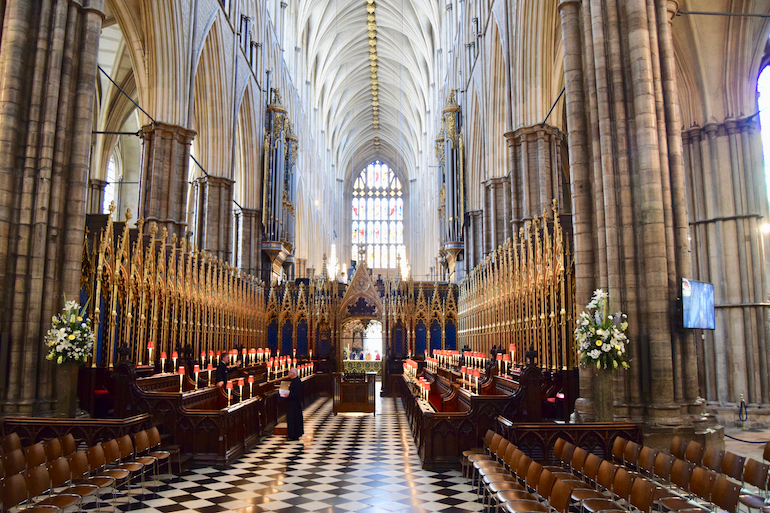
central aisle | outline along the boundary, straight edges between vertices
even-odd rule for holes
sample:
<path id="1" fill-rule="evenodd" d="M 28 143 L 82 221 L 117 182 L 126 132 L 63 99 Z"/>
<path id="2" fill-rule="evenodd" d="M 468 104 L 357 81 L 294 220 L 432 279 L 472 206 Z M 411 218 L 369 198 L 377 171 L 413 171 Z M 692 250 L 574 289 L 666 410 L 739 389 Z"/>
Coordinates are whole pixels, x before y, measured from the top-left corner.
<path id="1" fill-rule="evenodd" d="M 379 398 L 379 382 L 377 416 L 333 415 L 331 399 L 323 398 L 304 410 L 306 436 L 298 442 L 287 442 L 282 435 L 264 438 L 253 451 L 241 458 L 229 469 L 221 471 L 208 467 L 189 470 L 179 481 L 161 486 L 141 499 L 143 504 L 131 503 L 131 511 L 158 511 L 169 513 L 186 510 L 207 513 L 226 511 L 295 513 L 313 511 L 344 512 L 410 512 L 439 511 L 454 512 L 481 511 L 482 506 L 458 469 L 441 473 L 422 470 L 400 398 Z"/>

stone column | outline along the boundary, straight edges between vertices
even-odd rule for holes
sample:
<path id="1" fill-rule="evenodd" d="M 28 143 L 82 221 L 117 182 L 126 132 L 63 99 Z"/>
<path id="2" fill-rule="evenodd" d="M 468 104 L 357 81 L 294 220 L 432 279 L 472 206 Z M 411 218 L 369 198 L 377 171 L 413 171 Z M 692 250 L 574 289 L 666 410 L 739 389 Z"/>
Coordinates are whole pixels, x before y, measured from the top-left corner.
<path id="1" fill-rule="evenodd" d="M 647 422 L 650 432 L 691 424 L 697 381 L 693 371 L 693 338 L 680 335 L 675 328 L 675 307 L 680 279 L 689 270 L 687 228 L 682 206 L 684 193 L 678 118 L 676 112 L 676 89 L 669 18 L 671 2 L 664 0 L 561 0 L 559 4 L 564 45 L 567 116 L 574 226 L 577 294 L 578 309 L 586 304 L 594 287 L 609 290 L 612 309 L 627 312 L 633 362 L 630 372 L 615 372 L 613 389 L 616 420 L 624 418 Z M 591 416 L 590 377 L 581 371 L 581 399 L 577 404 L 587 418 Z"/>
<path id="2" fill-rule="evenodd" d="M 515 231 L 522 227 L 525 221 L 540 215 L 546 210 L 550 210 L 553 200 L 556 199 L 562 212 L 570 211 L 562 206 L 564 180 L 562 176 L 560 152 L 566 144 L 564 135 L 558 128 L 538 124 L 528 127 L 522 127 L 505 135 L 508 146 L 511 171 L 510 188 L 512 203 L 509 207 L 512 211 L 511 216 Z"/>
<path id="3" fill-rule="evenodd" d="M 5 300 L 0 316 L 0 412 L 30 414 L 51 412 L 53 404 L 53 365 L 46 361 L 43 337 L 50 326 L 53 313 L 62 309 L 64 293 L 69 298 L 78 298 L 87 196 L 89 154 L 93 115 L 99 35 L 103 18 L 103 0 L 62 1 L 42 0 L 38 2 L 6 1 L 0 43 L 0 166 L 0 289 Z"/>
<path id="4" fill-rule="evenodd" d="M 770 399 L 770 382 L 768 374 L 769 330 L 766 284 L 767 266 L 761 225 L 767 222 L 767 189 L 762 162 L 751 149 L 760 138 L 756 118 L 728 119 L 721 124 L 711 123 L 702 128 L 696 126 L 682 133 L 686 174 L 690 196 L 687 203 L 690 214 L 690 233 L 693 248 L 692 277 L 697 280 L 714 283 L 716 310 L 716 331 L 702 331 L 702 343 L 698 348 L 699 374 L 706 399 L 714 406 L 735 406 L 743 393 L 748 404 L 767 403 Z"/>
<path id="5" fill-rule="evenodd" d="M 166 226 L 170 237 L 174 234 L 181 238 L 185 236 L 190 152 L 190 146 L 197 132 L 180 126 L 158 122 L 142 127 L 140 134 L 143 143 L 142 150 L 142 168 L 140 178 L 138 216 L 148 222 L 153 221 L 157 223 L 159 230 Z"/>
<path id="6" fill-rule="evenodd" d="M 196 182 L 196 198 L 194 239 L 199 249 L 224 261 L 233 262 L 231 246 L 232 241 L 233 201 L 233 187 L 234 181 L 228 178 L 208 175 L 199 177 Z"/>
<path id="7" fill-rule="evenodd" d="M 105 188 L 108 184 L 106 181 L 92 178 L 89 181 L 88 208 L 88 214 L 103 214 L 103 209 L 104 196 Z"/>
<path id="8" fill-rule="evenodd" d="M 238 251 L 236 257 L 237 266 L 242 271 L 256 276 L 260 276 L 262 228 L 261 224 L 262 212 L 256 209 L 245 209 L 245 208 L 236 213 L 236 226 L 238 242 Z"/>

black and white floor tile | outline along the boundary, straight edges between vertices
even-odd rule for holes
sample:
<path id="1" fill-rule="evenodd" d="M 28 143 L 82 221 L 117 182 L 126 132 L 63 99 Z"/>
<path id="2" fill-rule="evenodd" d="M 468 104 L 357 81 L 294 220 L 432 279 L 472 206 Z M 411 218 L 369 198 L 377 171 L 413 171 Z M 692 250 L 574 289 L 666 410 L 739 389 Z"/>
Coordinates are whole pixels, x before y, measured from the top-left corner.
<path id="1" fill-rule="evenodd" d="M 330 512 L 462 512 L 483 510 L 475 492 L 466 482 L 459 470 L 440 472 L 422 470 L 420 462 L 400 399 L 380 398 L 378 394 L 377 416 L 332 415 L 331 399 L 321 399 L 304 410 L 305 435 L 299 442 L 287 442 L 284 436 L 267 437 L 228 469 L 218 470 L 210 467 L 192 468 L 179 477 L 146 483 L 145 492 L 133 489 L 131 499 L 119 499 L 117 509 L 123 512 L 160 513 L 194 512 L 211 513 L 230 511 L 254 513 L 273 512 L 283 513 Z"/>

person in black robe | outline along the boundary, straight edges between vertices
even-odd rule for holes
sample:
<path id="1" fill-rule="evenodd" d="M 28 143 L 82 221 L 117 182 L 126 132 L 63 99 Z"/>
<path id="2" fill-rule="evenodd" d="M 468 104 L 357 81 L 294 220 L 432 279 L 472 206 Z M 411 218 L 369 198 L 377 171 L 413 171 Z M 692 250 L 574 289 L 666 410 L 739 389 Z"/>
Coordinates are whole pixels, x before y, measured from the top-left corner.
<path id="1" fill-rule="evenodd" d="M 221 352 L 220 360 L 218 366 L 216 370 L 216 376 L 215 381 L 216 385 L 220 387 L 224 387 L 227 380 L 228 372 L 229 354 L 225 351 Z"/>
<path id="2" fill-rule="evenodd" d="M 296 441 L 304 434 L 302 405 L 303 389 L 303 384 L 301 378 L 299 378 L 297 369 L 293 367 L 290 370 L 288 375 L 291 379 L 289 390 L 287 409 L 287 438 L 291 441 Z"/>

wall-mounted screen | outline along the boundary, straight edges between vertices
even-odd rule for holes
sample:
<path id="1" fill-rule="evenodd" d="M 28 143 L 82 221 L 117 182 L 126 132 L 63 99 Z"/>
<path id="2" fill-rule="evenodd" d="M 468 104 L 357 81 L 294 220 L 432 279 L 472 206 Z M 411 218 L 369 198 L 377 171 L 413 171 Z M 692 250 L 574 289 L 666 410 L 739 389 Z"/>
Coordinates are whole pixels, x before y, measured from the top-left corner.
<path id="1" fill-rule="evenodd" d="M 682 301 L 683 327 L 687 329 L 715 329 L 715 320 L 714 289 L 713 284 L 700 282 L 692 280 L 682 279 Z"/>

